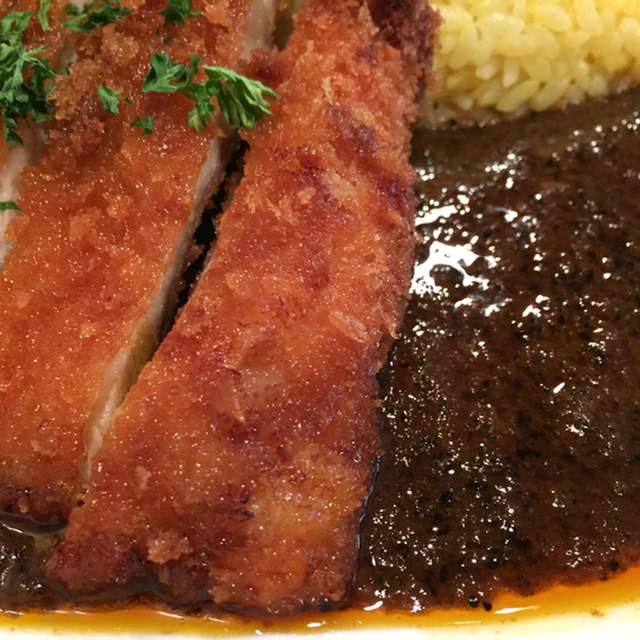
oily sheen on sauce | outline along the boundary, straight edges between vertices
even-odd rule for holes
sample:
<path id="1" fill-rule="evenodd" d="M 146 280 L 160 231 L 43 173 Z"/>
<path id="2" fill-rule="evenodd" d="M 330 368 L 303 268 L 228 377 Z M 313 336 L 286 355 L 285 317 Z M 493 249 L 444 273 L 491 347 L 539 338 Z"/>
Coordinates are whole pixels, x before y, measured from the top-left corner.
<path id="1" fill-rule="evenodd" d="M 382 381 L 382 426 L 385 454 L 362 532 L 361 565 L 353 599 L 364 604 L 377 598 L 392 608 L 424 610 L 440 604 L 489 608 L 503 589 L 527 595 L 553 584 L 606 579 L 637 561 L 640 547 L 640 395 L 637 384 L 640 362 L 640 90 L 610 100 L 482 129 L 419 133 L 416 137 L 414 162 L 419 171 L 417 228 L 420 239 L 410 306 Z"/>
<path id="2" fill-rule="evenodd" d="M 640 91 L 635 90 L 607 101 L 484 128 L 417 133 L 413 160 L 419 172 L 418 248 L 412 298 L 399 338 L 382 377 L 381 427 L 386 451 L 362 527 L 360 567 L 346 607 L 360 609 L 380 603 L 392 610 L 423 611 L 447 605 L 490 611 L 498 594 L 505 590 L 527 595 L 559 582 L 577 584 L 607 578 L 636 563 L 640 552 L 640 400 L 636 383 L 640 358 L 640 214 Z M 1 605 L 6 611 L 31 605 L 50 606 L 60 598 L 38 579 L 38 557 L 48 540 L 15 533 L 14 523 L 0 532 Z"/>

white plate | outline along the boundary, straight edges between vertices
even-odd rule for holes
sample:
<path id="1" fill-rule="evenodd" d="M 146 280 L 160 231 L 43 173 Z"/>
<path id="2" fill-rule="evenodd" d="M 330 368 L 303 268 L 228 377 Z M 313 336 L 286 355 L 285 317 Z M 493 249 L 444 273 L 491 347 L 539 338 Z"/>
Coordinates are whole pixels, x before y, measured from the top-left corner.
<path id="1" fill-rule="evenodd" d="M 488 640 L 498 638 L 517 640 L 543 637 L 547 640 L 563 640 L 578 638 L 582 640 L 600 640 L 618 637 L 622 640 L 640 637 L 640 566 L 606 583 L 596 583 L 579 588 L 559 587 L 530 598 L 507 595 L 497 599 L 491 612 L 471 609 L 445 612 L 436 610 L 427 614 L 384 614 L 381 610 L 333 615 L 309 614 L 295 620 L 269 625 L 247 622 L 226 623 L 216 620 L 183 619 L 179 616 L 154 613 L 147 609 L 138 608 L 122 613 L 93 614 L 69 613 L 14 617 L 0 616 L 0 637 L 4 640 L 32 640 L 38 639 L 75 640 L 88 635 L 92 640 L 163 639 L 188 640 L 199 637 L 232 637 L 242 640 L 259 637 L 272 638 L 276 640 L 307 640 L 329 637 L 333 640 L 390 640 L 394 638 L 441 640 Z"/>

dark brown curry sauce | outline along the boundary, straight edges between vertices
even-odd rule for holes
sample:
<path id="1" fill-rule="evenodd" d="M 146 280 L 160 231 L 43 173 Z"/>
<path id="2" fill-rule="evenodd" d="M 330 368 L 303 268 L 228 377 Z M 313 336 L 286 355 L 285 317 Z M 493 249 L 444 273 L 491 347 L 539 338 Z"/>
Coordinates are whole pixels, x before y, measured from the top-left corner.
<path id="1" fill-rule="evenodd" d="M 419 171 L 418 252 L 413 298 L 388 365 L 382 375 L 382 428 L 385 452 L 362 530 L 360 568 L 348 605 L 360 609 L 381 603 L 390 609 L 416 611 L 447 605 L 490 609 L 498 592 L 506 590 L 528 595 L 556 582 L 577 583 L 605 578 L 640 560 L 640 187 L 640 89 L 612 100 L 485 128 L 424 132 L 416 135 L 414 162 Z M 7 611 L 34 603 L 46 609 L 58 598 L 37 580 L 37 557 L 47 538 L 31 538 L 0 526 L 0 607 Z"/>
<path id="2" fill-rule="evenodd" d="M 417 228 L 420 240 L 412 301 L 382 380 L 382 429 L 386 453 L 364 522 L 360 571 L 353 600 L 366 604 L 380 600 L 392 608 L 419 610 L 439 605 L 469 605 L 488 609 L 499 590 L 529 594 L 556 582 L 578 583 L 607 577 L 639 560 L 640 541 L 640 90 L 609 101 L 486 128 L 421 133 L 416 136 L 414 162 L 419 171 Z"/>

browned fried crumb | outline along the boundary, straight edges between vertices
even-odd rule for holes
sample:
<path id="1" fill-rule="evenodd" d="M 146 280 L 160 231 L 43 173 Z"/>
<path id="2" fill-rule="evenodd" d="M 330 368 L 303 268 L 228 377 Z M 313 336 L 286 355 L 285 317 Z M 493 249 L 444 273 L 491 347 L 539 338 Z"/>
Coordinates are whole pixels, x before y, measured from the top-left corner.
<path id="1" fill-rule="evenodd" d="M 72 512 L 65 540 L 48 562 L 48 574 L 78 594 L 121 588 L 154 576 L 174 597 L 190 600 L 207 596 L 226 606 L 278 615 L 341 601 L 355 568 L 358 524 L 370 483 L 373 462 L 380 453 L 376 417 L 377 374 L 403 311 L 412 264 L 413 174 L 407 160 L 418 91 L 426 76 L 434 22 L 423 3 L 395 3 L 406 15 L 384 13 L 382 31 L 372 22 L 367 5 L 357 0 L 308 2 L 284 53 L 255 56 L 253 70 L 278 88 L 273 116 L 245 135 L 251 146 L 244 177 L 222 221 L 213 259 L 186 309 L 127 398 L 95 462 L 91 488 L 83 505 Z M 391 23 L 402 55 L 391 43 Z"/>

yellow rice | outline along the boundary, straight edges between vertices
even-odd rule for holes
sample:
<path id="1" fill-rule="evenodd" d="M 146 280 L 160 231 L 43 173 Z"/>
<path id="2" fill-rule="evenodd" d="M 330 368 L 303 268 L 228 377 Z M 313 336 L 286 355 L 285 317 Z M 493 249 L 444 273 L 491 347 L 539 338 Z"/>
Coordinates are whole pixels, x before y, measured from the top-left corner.
<path id="1" fill-rule="evenodd" d="M 435 64 L 441 79 L 441 93 L 427 96 L 426 120 L 428 124 L 440 124 L 454 118 L 458 120 L 489 119 L 496 114 L 520 114 L 529 110 L 538 111 L 608 94 L 640 80 L 640 0 L 433 0 L 432 5 L 439 10 L 444 21 L 440 31 L 441 49 L 437 54 Z"/>

